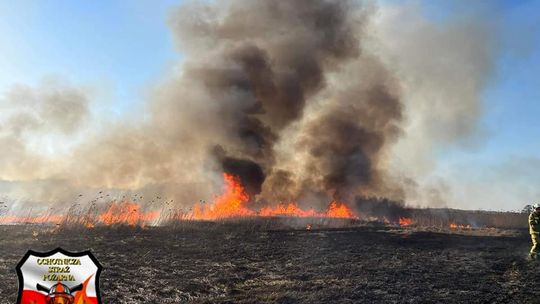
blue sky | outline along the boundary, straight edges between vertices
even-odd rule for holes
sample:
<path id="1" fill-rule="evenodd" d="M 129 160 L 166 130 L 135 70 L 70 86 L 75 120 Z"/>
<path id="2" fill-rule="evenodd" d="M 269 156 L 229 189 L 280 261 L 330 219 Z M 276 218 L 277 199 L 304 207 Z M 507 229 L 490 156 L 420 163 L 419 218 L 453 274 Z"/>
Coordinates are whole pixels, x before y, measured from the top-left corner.
<path id="1" fill-rule="evenodd" d="M 0 2 L 0 92 L 4 92 L 15 83 L 34 84 L 49 76 L 61 77 L 74 84 L 102 86 L 109 89 L 108 96 L 112 101 L 111 110 L 120 116 L 132 106 L 143 102 L 145 88 L 161 79 L 165 71 L 181 58 L 175 50 L 167 20 L 169 9 L 180 2 L 171 0 L 151 1 L 84 1 L 54 0 L 44 1 L 18 0 Z M 450 175 L 458 176 L 466 170 L 468 178 L 475 182 L 488 179 L 485 175 L 490 173 L 489 169 L 522 159 L 537 159 L 540 148 L 540 25 L 540 1 L 477 1 L 471 10 L 484 10 L 489 5 L 487 13 L 498 19 L 500 44 L 493 75 L 483 93 L 484 110 L 478 128 L 487 135 L 480 146 L 469 147 L 457 145 L 437 152 L 438 167 Z M 469 5 L 471 1 L 459 2 L 439 0 L 420 2 L 425 9 L 425 14 L 437 22 L 444 22 L 457 6 Z M 538 183 L 539 173 L 525 176 L 536 180 L 530 181 L 530 187 Z M 514 173 L 520 175 L 519 170 Z"/>
<path id="2" fill-rule="evenodd" d="M 467 10 L 489 14 L 498 25 L 496 34 L 498 42 L 495 63 L 495 70 L 483 93 L 484 110 L 479 127 L 488 134 L 487 140 L 478 152 L 485 153 L 483 161 L 497 161 L 502 154 L 537 155 L 536 151 L 540 148 L 540 141 L 536 140 L 540 135 L 540 122 L 539 118 L 540 110 L 540 75 L 540 2 L 528 0 L 466 1 L 447 1 L 423 1 L 424 13 L 436 22 L 444 22 L 447 16 L 458 7 L 460 13 Z M 455 153 L 463 152 L 471 153 L 460 148 Z"/>
<path id="3" fill-rule="evenodd" d="M 475 198 L 494 201 L 492 206 L 484 205 L 484 209 L 516 209 L 525 204 L 540 200 L 538 182 L 540 175 L 539 157 L 540 145 L 540 64 L 540 1 L 481 1 L 475 2 L 478 6 L 470 9 L 482 10 L 493 17 L 498 26 L 497 31 L 497 51 L 495 61 L 495 69 L 482 94 L 483 110 L 479 123 L 479 132 L 483 135 L 479 145 L 446 147 L 437 153 L 437 162 L 442 175 L 446 175 L 456 183 L 460 183 L 470 189 L 464 192 Z M 452 10 L 452 3 L 448 1 L 431 1 L 426 7 L 426 14 L 439 21 L 444 20 L 448 12 Z M 518 195 L 529 200 L 521 202 L 509 202 Z M 466 208 L 475 202 L 466 202 L 464 197 L 462 205 L 457 207 Z M 484 5 L 489 3 L 489 9 Z"/>
<path id="4" fill-rule="evenodd" d="M 540 2 L 536 1 L 521 0 L 517 1 L 492 1 L 497 4 L 495 18 L 499 18 L 499 44 L 495 60 L 495 70 L 491 79 L 483 93 L 484 110 L 480 125 L 488 134 L 487 140 L 481 150 L 484 154 L 483 161 L 497 161 L 502 154 L 509 155 L 514 154 L 532 156 L 537 156 L 537 152 L 540 147 L 540 122 L 539 118 L 540 110 L 540 80 L 538 76 L 540 72 Z M 478 1 L 483 4 L 490 1 Z"/>
<path id="5" fill-rule="evenodd" d="M 15 83 L 34 84 L 49 76 L 60 77 L 74 84 L 106 85 L 112 92 L 112 98 L 115 104 L 114 110 L 122 111 L 129 107 L 130 103 L 141 101 L 141 88 L 160 77 L 168 62 L 174 61 L 178 56 L 174 49 L 167 24 L 167 16 L 169 8 L 179 1 L 75 1 L 63 0 L 43 1 L 21 0 L 21 1 L 0 1 L 0 68 L 0 91 Z"/>

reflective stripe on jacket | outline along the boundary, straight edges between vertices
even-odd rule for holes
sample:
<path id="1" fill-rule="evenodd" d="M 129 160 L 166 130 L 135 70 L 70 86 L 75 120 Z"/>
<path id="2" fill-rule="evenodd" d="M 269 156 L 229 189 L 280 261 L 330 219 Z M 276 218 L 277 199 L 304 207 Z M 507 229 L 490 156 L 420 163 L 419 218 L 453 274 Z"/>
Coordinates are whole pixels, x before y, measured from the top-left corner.
<path id="1" fill-rule="evenodd" d="M 531 234 L 536 234 L 540 233 L 540 214 L 536 212 L 532 212 L 529 216 L 529 229 Z"/>

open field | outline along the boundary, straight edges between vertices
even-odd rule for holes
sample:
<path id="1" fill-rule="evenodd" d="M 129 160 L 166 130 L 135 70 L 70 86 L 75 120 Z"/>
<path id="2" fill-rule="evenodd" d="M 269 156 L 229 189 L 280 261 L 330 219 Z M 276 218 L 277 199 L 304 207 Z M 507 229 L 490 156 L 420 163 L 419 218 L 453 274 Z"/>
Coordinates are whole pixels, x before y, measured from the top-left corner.
<path id="1" fill-rule="evenodd" d="M 540 285 L 537 281 L 540 265 L 526 259 L 529 243 L 527 232 L 523 230 L 502 230 L 430 231 L 407 227 L 359 227 L 324 229 L 262 229 L 254 226 L 192 223 L 186 227 L 144 229 L 121 227 L 106 227 L 45 232 L 43 228 L 30 225 L 0 226 L 0 276 L 3 280 L 0 290 L 0 303 L 15 303 L 18 285 L 14 267 L 28 249 L 47 251 L 59 246 L 72 251 L 91 250 L 104 266 L 101 281 L 103 303 L 406 303 L 539 303 Z"/>

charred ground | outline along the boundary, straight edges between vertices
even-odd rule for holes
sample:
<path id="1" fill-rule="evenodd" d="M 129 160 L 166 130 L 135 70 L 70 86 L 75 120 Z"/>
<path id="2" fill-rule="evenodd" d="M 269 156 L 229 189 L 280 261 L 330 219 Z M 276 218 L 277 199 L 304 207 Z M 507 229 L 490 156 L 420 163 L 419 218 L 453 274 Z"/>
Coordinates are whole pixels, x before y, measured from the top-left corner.
<path id="1" fill-rule="evenodd" d="M 526 231 L 477 230 L 460 233 L 421 231 L 416 228 L 366 227 L 303 230 L 287 229 L 265 229 L 252 224 L 230 224 L 192 223 L 183 227 L 137 229 L 122 227 L 105 227 L 96 229 L 48 231 L 32 226 L 0 226 L 0 275 L 4 281 L 0 288 L 0 303 L 15 303 L 18 285 L 14 267 L 28 249 L 47 251 L 58 246 L 74 251 L 90 249 L 105 267 L 101 277 L 103 303 L 257 303 L 539 303 L 540 286 L 537 281 L 540 264 L 525 260 L 529 243 Z"/>

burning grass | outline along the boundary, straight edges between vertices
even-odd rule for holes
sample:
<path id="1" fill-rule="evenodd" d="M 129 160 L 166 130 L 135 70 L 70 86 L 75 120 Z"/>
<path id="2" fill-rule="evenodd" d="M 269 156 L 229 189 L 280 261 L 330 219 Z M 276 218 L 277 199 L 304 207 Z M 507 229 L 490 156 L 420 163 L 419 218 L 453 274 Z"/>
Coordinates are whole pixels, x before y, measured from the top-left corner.
<path id="1" fill-rule="evenodd" d="M 312 218 L 358 219 L 357 215 L 345 202 L 331 201 L 325 211 L 319 211 L 312 209 L 302 209 L 296 202 L 280 203 L 272 207 L 265 207 L 259 210 L 250 209 L 250 198 L 238 178 L 228 174 L 224 174 L 224 188 L 223 193 L 215 198 L 213 202 L 207 204 L 203 202 L 196 203 L 190 211 L 179 209 L 143 210 L 142 206 L 132 201 L 113 201 L 105 206 L 99 206 L 93 203 L 87 208 L 77 208 L 73 206 L 67 214 L 53 214 L 50 208 L 45 215 L 30 215 L 24 216 L 8 215 L 0 216 L 0 224 L 29 223 L 34 224 L 41 223 L 73 226 L 80 225 L 91 228 L 101 225 L 107 226 L 122 225 L 133 226 L 160 225 L 177 221 L 196 221 L 205 220 L 212 221 L 254 217 L 279 217 Z"/>
<path id="2" fill-rule="evenodd" d="M 201 202 L 194 204 L 191 209 L 156 207 L 129 200 L 114 200 L 106 204 L 93 203 L 88 205 L 75 204 L 65 213 L 58 214 L 51 208 L 40 214 L 33 214 L 31 210 L 25 215 L 7 212 L 0 214 L 0 224 L 36 224 L 55 225 L 59 227 L 85 227 L 91 229 L 102 226 L 129 226 L 133 227 L 164 226 L 185 227 L 190 222 L 206 221 L 235 223 L 240 222 L 256 222 L 258 227 L 277 227 L 282 226 L 296 229 L 304 227 L 337 227 L 367 225 L 375 226 L 430 227 L 459 231 L 483 228 L 495 228 L 512 229 L 527 228 L 527 214 L 478 211 L 469 211 L 446 209 L 417 209 L 405 207 L 403 203 L 374 198 L 358 198 L 352 206 L 345 202 L 331 201 L 325 210 L 304 209 L 295 202 L 281 203 L 257 209 L 252 208 L 252 201 L 237 177 L 224 173 L 224 190 L 210 203 Z"/>
<path id="3" fill-rule="evenodd" d="M 394 227 L 429 228 L 439 230 L 461 231 L 490 228 L 505 229 L 523 229 L 527 227 L 527 214 L 494 212 L 484 212 L 444 209 L 407 209 L 406 216 L 395 217 L 365 213 L 357 217 L 344 208 L 337 204 L 332 203 L 327 212 L 318 212 L 311 210 L 302 210 L 293 205 L 279 205 L 273 209 L 261 209 L 260 213 L 245 215 L 212 218 L 204 217 L 194 217 L 192 213 L 179 209 L 164 209 L 159 211 L 145 210 L 138 204 L 127 201 L 115 201 L 100 207 L 94 205 L 86 209 L 71 208 L 66 215 L 57 215 L 47 214 L 34 216 L 28 215 L 24 216 L 6 215 L 0 216 L 0 225 L 42 225 L 46 227 L 95 229 L 101 227 L 113 227 L 120 226 L 145 228 L 156 226 L 185 227 L 195 223 L 205 222 L 234 224 L 239 223 L 255 223 L 254 227 L 266 229 L 278 229 L 282 227 L 298 229 L 309 226 L 313 229 L 320 228 L 368 226 L 389 226 Z"/>
<path id="4" fill-rule="evenodd" d="M 239 217 L 274 217 L 278 216 L 297 217 L 359 218 L 350 208 L 346 203 L 342 202 L 332 201 L 328 206 L 327 210 L 321 212 L 313 209 L 302 209 L 296 202 L 284 203 L 279 203 L 275 206 L 271 207 L 265 207 L 257 211 L 249 208 L 250 199 L 240 181 L 237 177 L 224 173 L 224 179 L 225 183 L 224 192 L 219 196 L 210 204 L 196 203 L 192 213 L 187 213 L 185 218 L 199 220 L 214 220 Z"/>

